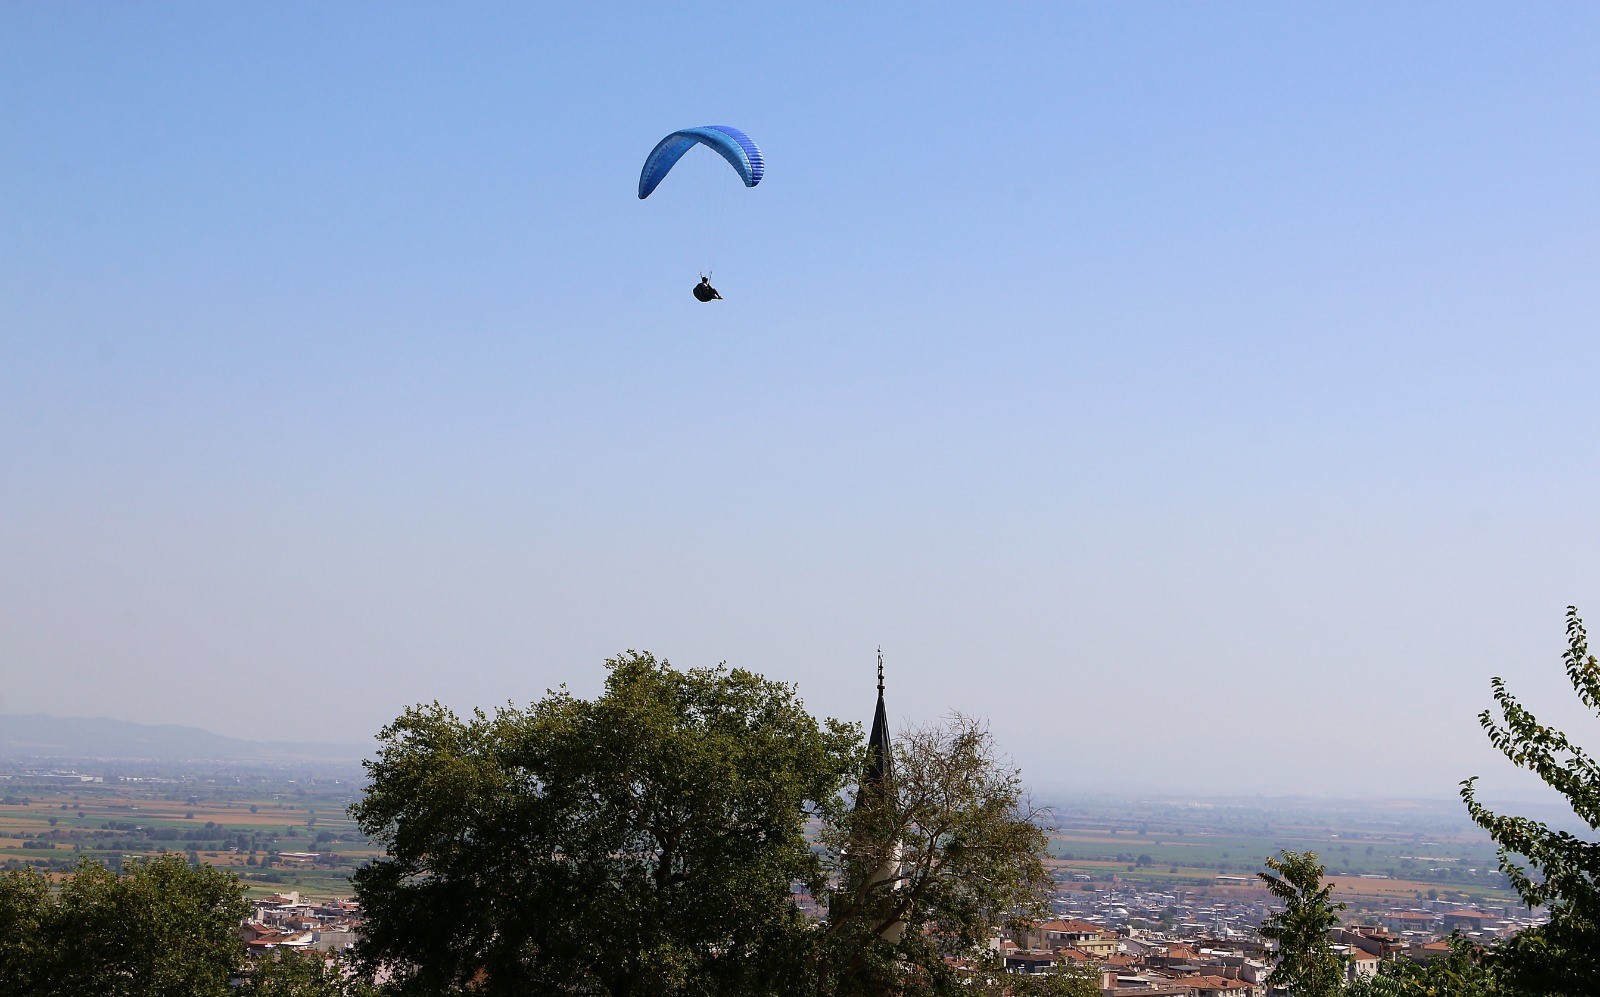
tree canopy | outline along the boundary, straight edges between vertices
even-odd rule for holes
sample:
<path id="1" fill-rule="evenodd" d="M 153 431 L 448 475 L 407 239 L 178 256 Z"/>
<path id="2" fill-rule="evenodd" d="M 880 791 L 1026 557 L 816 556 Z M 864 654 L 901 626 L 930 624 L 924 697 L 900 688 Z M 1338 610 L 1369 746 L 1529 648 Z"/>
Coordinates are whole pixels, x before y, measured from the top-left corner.
<path id="1" fill-rule="evenodd" d="M 648 654 L 631 652 L 610 661 L 604 694 L 588 701 L 558 689 L 527 709 L 506 708 L 461 719 L 437 704 L 411 709 L 380 733 L 381 752 L 369 765 L 370 787 L 352 811 L 365 832 L 385 842 L 387 856 L 356 872 L 355 885 L 367 919 L 360 958 L 391 970 L 401 993 L 575 993 L 608 995 L 751 994 L 778 992 L 791 981 L 782 968 L 799 966 L 803 919 L 791 896 L 796 882 L 820 892 L 822 868 L 805 835 L 808 816 L 837 796 L 859 756 L 860 728 L 832 721 L 820 724 L 805 711 L 792 688 L 734 668 L 677 670 Z"/>
<path id="2" fill-rule="evenodd" d="M 0 995 L 130 997 L 223 997 L 244 956 L 236 930 L 249 911 L 237 878 L 206 866 L 192 867 L 178 855 L 164 854 L 117 874 L 96 863 L 84 860 L 61 886 L 59 898 L 50 900 L 46 877 L 32 870 L 10 871 L 0 878 Z"/>

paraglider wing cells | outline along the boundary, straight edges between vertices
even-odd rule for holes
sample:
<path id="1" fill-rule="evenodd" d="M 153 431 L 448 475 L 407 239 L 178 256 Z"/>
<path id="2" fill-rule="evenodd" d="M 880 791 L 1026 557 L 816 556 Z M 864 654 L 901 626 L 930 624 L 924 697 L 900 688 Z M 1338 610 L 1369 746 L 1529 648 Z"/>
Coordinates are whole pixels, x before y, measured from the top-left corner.
<path id="1" fill-rule="evenodd" d="M 745 133 L 734 127 L 722 125 L 708 125 L 673 132 L 661 140 L 647 157 L 640 176 L 638 197 L 647 198 L 677 162 L 696 144 L 703 144 L 715 151 L 733 166 L 747 187 L 756 187 L 764 174 L 764 160 L 758 147 Z"/>

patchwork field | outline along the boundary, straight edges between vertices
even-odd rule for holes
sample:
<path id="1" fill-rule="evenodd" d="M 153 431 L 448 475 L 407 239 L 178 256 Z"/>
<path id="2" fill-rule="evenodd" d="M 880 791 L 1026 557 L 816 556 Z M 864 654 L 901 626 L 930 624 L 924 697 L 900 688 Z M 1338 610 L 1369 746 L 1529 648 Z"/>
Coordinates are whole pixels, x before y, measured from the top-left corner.
<path id="1" fill-rule="evenodd" d="M 1448 802 L 1428 803 L 1255 800 L 1232 803 L 1165 801 L 1133 802 L 1084 798 L 1064 800 L 1056 806 L 1056 827 L 1050 846 L 1056 876 L 1069 888 L 1089 889 L 1113 881 L 1253 894 L 1263 892 L 1256 878 L 1266 858 L 1284 850 L 1316 852 L 1326 868 L 1337 898 L 1353 904 L 1458 895 L 1463 898 L 1510 899 L 1513 895 L 1499 870 L 1491 841 Z M 1217 877 L 1245 878 L 1247 886 L 1220 885 Z"/>
<path id="2" fill-rule="evenodd" d="M 313 897 L 349 896 L 349 874 L 377 852 L 345 812 L 359 790 L 355 772 L 344 778 L 291 778 L 287 773 L 211 773 L 178 771 L 134 778 L 112 776 L 103 782 L 75 782 L 63 777 L 13 772 L 0 781 L 0 866 L 31 865 L 59 874 L 86 858 L 118 869 L 125 862 L 162 852 L 184 852 L 193 861 L 224 868 L 240 876 L 252 894 L 263 895 L 292 889 Z"/>

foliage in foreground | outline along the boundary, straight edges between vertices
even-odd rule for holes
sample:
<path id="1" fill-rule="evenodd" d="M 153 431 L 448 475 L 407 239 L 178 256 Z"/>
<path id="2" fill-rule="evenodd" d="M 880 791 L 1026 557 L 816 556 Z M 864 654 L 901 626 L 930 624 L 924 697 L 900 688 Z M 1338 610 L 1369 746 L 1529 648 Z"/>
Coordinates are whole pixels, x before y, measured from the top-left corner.
<path id="1" fill-rule="evenodd" d="M 1461 795 L 1473 820 L 1487 831 L 1499 847 L 1500 865 L 1528 907 L 1548 905 L 1551 920 L 1502 943 L 1488 955 L 1507 993 L 1569 997 L 1600 994 L 1600 844 L 1530 819 L 1495 813 L 1478 802 L 1474 778 L 1462 782 Z M 1501 717 L 1498 722 L 1487 709 L 1478 718 L 1493 744 L 1513 763 L 1534 773 L 1566 798 L 1574 813 L 1594 831 L 1600 831 L 1600 764 L 1562 732 L 1543 725 L 1509 693 L 1501 677 L 1491 681 Z M 1600 662 L 1589 652 L 1586 632 L 1574 606 L 1567 609 L 1565 671 L 1582 704 L 1600 716 Z"/>
<path id="2" fill-rule="evenodd" d="M 88 993 L 103 997 L 220 997 L 229 993 L 229 981 L 244 956 L 236 930 L 249 911 L 237 878 L 206 866 L 193 868 L 179 856 L 168 854 L 135 865 L 121 876 L 85 860 L 61 886 L 59 899 L 50 899 L 47 878 L 32 870 L 12 870 L 0 877 L 0 994 L 4 997 L 79 997 Z"/>
<path id="3" fill-rule="evenodd" d="M 725 668 L 678 671 L 648 654 L 630 653 L 611 661 L 604 694 L 589 702 L 560 689 L 526 710 L 510 708 L 461 719 L 438 705 L 412 708 L 384 730 L 367 793 L 351 810 L 366 834 L 385 842 L 388 855 L 357 872 L 355 883 L 366 921 L 359 953 L 367 965 L 392 970 L 398 993 L 651 995 L 780 993 L 794 984 L 808 930 L 790 892 L 797 881 L 821 892 L 821 867 L 805 836 L 807 816 L 837 794 L 859 756 L 859 728 L 831 721 L 821 726 L 804 710 L 791 687 Z"/>

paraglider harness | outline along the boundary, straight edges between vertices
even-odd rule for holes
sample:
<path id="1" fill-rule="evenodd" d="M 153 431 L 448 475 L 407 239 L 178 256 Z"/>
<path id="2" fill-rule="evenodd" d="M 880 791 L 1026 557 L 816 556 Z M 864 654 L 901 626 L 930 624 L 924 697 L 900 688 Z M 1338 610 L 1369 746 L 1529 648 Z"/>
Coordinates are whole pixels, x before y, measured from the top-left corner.
<path id="1" fill-rule="evenodd" d="M 721 300 L 722 296 L 710 283 L 710 275 L 702 274 L 699 282 L 694 288 L 692 293 L 696 299 L 702 302 L 708 302 L 714 300 Z"/>

